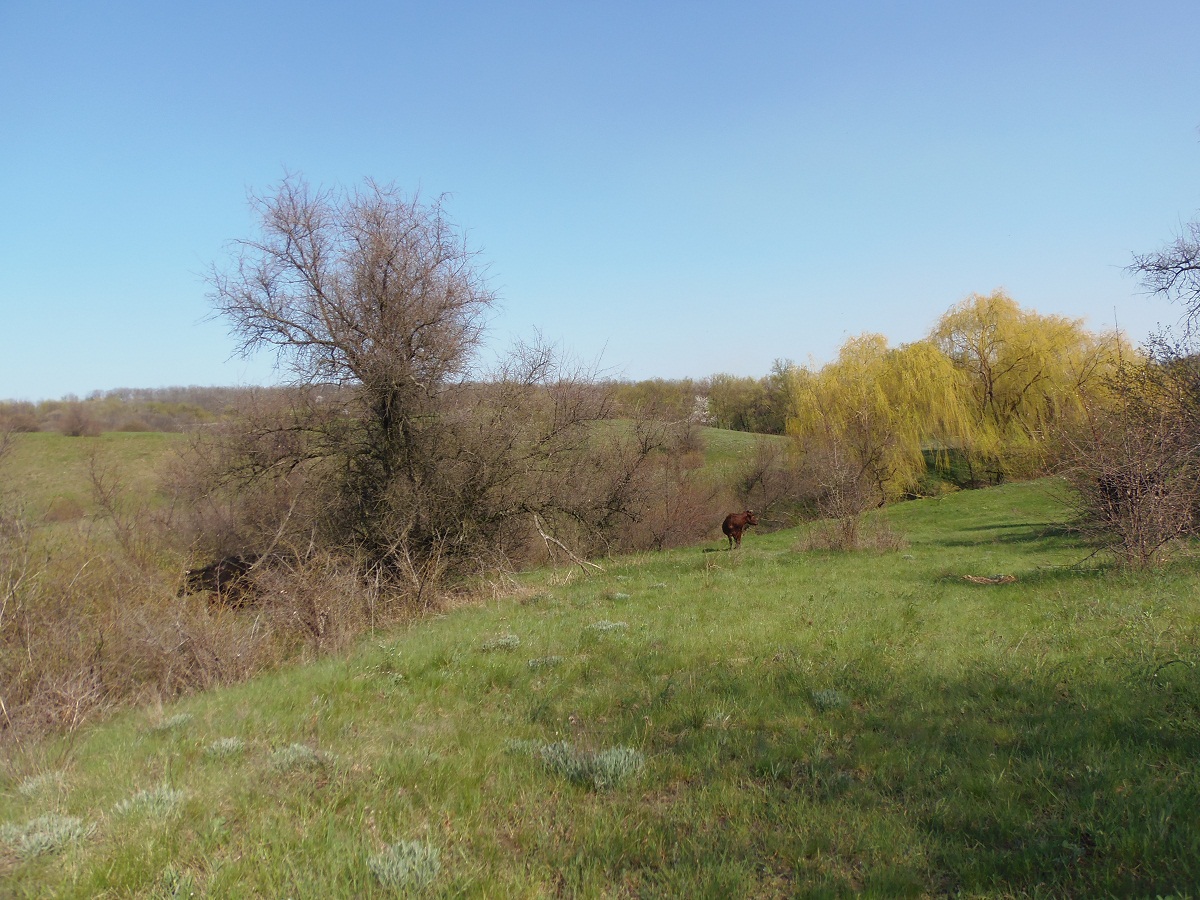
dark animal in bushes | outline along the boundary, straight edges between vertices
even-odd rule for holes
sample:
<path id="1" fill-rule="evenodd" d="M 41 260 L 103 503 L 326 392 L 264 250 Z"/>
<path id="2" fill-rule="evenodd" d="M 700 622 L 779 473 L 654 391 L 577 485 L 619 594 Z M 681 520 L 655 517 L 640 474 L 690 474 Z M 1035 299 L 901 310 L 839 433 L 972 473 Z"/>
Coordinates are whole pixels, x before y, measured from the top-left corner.
<path id="1" fill-rule="evenodd" d="M 185 575 L 184 584 L 179 592 L 179 596 L 193 593 L 208 592 L 215 595 L 215 601 L 234 606 L 246 605 L 256 592 L 252 571 L 261 557 L 255 554 L 226 556 L 203 567 L 188 570 Z"/>
<path id="2" fill-rule="evenodd" d="M 1161 488 L 1159 475 L 1153 472 L 1145 473 L 1114 472 L 1101 475 L 1097 480 L 1103 515 L 1109 521 L 1114 521 L 1143 509 L 1145 504 L 1153 503 L 1159 500 L 1163 492 Z"/>
<path id="3" fill-rule="evenodd" d="M 722 532 L 728 537 L 730 550 L 735 546 L 740 547 L 741 538 L 746 528 L 757 525 L 758 521 L 752 510 L 746 510 L 741 513 L 731 513 L 724 520 L 722 524 Z"/>

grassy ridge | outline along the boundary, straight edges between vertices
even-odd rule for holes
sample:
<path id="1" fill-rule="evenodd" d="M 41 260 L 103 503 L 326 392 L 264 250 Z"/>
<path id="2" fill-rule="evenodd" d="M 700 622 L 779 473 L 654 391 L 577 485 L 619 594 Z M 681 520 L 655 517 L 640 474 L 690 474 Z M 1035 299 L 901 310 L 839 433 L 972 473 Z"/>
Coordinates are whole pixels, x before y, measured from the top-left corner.
<path id="1" fill-rule="evenodd" d="M 169 451 L 183 439 L 183 435 L 172 433 L 138 432 L 133 433 L 107 432 L 97 437 L 72 438 L 53 433 L 17 434 L 10 455 L 5 459 L 0 475 L 16 499 L 22 503 L 27 513 L 36 518 L 47 516 L 52 519 L 74 518 L 95 510 L 89 479 L 89 463 L 93 455 L 100 467 L 118 477 L 125 488 L 141 497 L 151 497 L 157 486 L 157 472 Z"/>
<path id="2" fill-rule="evenodd" d="M 796 531 L 749 537 L 740 552 L 702 554 L 695 549 L 615 560 L 597 577 L 566 570 L 531 573 L 514 595 L 449 612 L 400 634 L 368 642 L 350 659 L 324 661 L 190 699 L 165 711 L 130 711 L 73 739 L 27 749 L 0 781 L 0 894 L 15 896 L 396 896 L 397 885 L 426 896 L 519 897 L 926 896 L 1185 896 L 1200 880 L 1200 800 L 1195 765 L 1200 745 L 1197 578 L 1187 566 L 1142 576 L 1069 567 L 1088 553 L 1061 532 L 1062 509 L 1042 484 L 1010 486 L 895 507 L 891 518 L 910 546 L 882 556 L 796 553 Z M 973 586 L 960 575 L 1017 575 L 1014 585 Z"/>

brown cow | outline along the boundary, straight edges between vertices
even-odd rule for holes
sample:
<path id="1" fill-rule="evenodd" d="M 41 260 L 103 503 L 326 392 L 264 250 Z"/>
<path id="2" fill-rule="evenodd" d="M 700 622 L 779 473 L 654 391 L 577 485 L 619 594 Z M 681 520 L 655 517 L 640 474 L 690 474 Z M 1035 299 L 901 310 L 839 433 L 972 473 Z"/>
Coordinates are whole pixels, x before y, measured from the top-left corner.
<path id="1" fill-rule="evenodd" d="M 731 513 L 724 520 L 721 527 L 723 532 L 729 540 L 729 549 L 733 549 L 735 545 L 740 548 L 741 538 L 746 528 L 757 525 L 758 521 L 752 510 L 746 510 L 741 513 Z"/>

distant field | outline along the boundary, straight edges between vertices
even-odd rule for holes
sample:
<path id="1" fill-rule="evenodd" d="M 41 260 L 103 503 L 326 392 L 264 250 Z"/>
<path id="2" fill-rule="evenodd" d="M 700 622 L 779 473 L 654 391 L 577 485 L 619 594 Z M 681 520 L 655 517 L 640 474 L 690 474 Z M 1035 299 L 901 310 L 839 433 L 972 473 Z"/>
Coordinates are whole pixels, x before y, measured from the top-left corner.
<path id="1" fill-rule="evenodd" d="M 504 591 L 362 643 L 357 652 L 156 708 L 129 711 L 76 736 L 22 749 L 0 774 L 0 896 L 426 897 L 1115 897 L 1195 896 L 1200 879 L 1200 581 L 1191 558 L 1148 575 L 1107 571 L 1064 528 L 1057 483 L 1044 480 L 898 505 L 888 515 L 907 545 L 886 554 L 801 552 L 802 529 L 748 536 L 741 551 L 705 553 L 696 548 L 614 559 L 592 577 L 575 568 L 530 572 Z M 977 585 L 961 576 L 1014 575 L 1011 584 Z"/>
<path id="2" fill-rule="evenodd" d="M 168 453 L 186 438 L 179 433 L 107 432 L 95 438 L 73 438 L 54 433 L 18 434 L 12 456 L 0 466 L 4 481 L 34 516 L 55 515 L 55 510 L 91 511 L 93 506 L 89 481 L 89 461 L 93 453 L 102 465 L 113 468 L 137 496 L 149 496 L 156 490 L 158 474 Z M 705 445 L 705 464 L 718 476 L 726 475 L 753 458 L 757 441 L 763 440 L 787 443 L 788 439 L 712 428 L 700 428 Z"/>
<path id="3" fill-rule="evenodd" d="M 89 465 L 93 454 L 99 465 L 118 475 L 132 493 L 143 498 L 152 495 L 157 485 L 158 471 L 170 450 L 185 438 L 178 433 L 113 432 L 94 437 L 67 437 L 54 433 L 17 434 L 11 455 L 0 464 L 0 483 L 18 499 L 32 518 L 67 516 L 72 510 L 80 514 L 94 510 L 89 477 Z"/>
<path id="4" fill-rule="evenodd" d="M 721 429 L 704 427 L 699 429 L 705 444 L 705 465 L 716 468 L 728 468 L 735 465 L 742 465 L 753 459 L 758 443 L 764 441 L 785 447 L 790 445 L 790 439 L 784 436 L 764 435 Z"/>

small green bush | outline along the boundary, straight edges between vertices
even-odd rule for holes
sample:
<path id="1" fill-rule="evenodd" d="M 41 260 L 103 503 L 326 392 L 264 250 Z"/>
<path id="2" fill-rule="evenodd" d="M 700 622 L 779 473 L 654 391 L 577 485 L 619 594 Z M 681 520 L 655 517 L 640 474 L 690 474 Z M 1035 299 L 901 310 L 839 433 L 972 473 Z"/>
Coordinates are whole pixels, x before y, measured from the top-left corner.
<path id="1" fill-rule="evenodd" d="M 201 895 L 200 888 L 192 874 L 170 863 L 159 876 L 158 891 L 154 896 L 161 897 L 165 900 L 183 900 Z"/>
<path id="2" fill-rule="evenodd" d="M 627 622 L 619 621 L 614 622 L 606 620 L 601 620 L 587 627 L 589 631 L 600 633 L 608 633 L 616 631 L 623 631 L 628 630 L 629 626 Z"/>
<path id="3" fill-rule="evenodd" d="M 565 742 L 538 745 L 536 751 L 546 769 L 574 783 L 592 787 L 597 790 L 606 790 L 639 773 L 644 768 L 644 755 L 638 751 L 624 746 L 595 752 L 580 750 Z"/>
<path id="4" fill-rule="evenodd" d="M 18 793 L 27 798 L 32 797 L 46 790 L 62 790 L 65 786 L 65 773 L 59 769 L 24 778 L 17 787 Z"/>
<path id="5" fill-rule="evenodd" d="M 324 757 L 307 745 L 294 743 L 274 752 L 271 757 L 272 766 L 276 769 L 282 771 L 294 771 L 299 770 L 310 771 L 324 768 L 326 761 Z"/>
<path id="6" fill-rule="evenodd" d="M 520 645 L 520 637 L 514 634 L 506 634 L 484 642 L 480 648 L 482 652 L 505 651 L 516 650 Z"/>
<path id="7" fill-rule="evenodd" d="M 600 751 L 591 755 L 591 781 L 598 790 L 603 790 L 617 785 L 623 781 L 640 773 L 644 767 L 644 757 L 641 752 L 627 747 L 617 747 Z"/>
<path id="8" fill-rule="evenodd" d="M 159 734 L 169 732 L 181 728 L 191 722 L 193 716 L 188 713 L 181 713 L 165 719 L 150 726 L 151 733 Z"/>
<path id="9" fill-rule="evenodd" d="M 848 703 L 848 699 L 838 691 L 833 689 L 823 689 L 825 690 L 814 691 L 812 697 L 813 703 L 817 710 L 822 712 L 834 709 L 845 707 Z"/>

